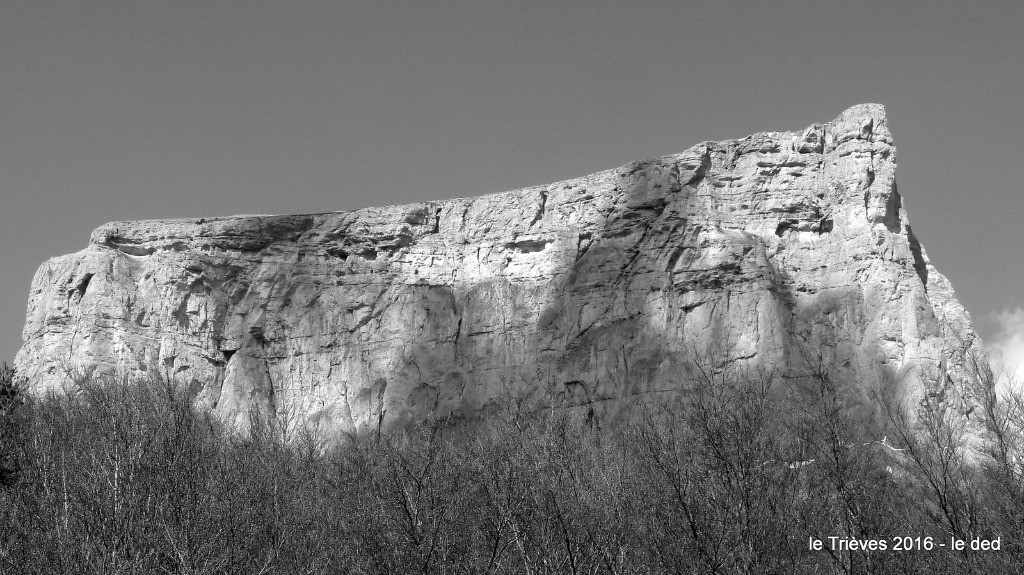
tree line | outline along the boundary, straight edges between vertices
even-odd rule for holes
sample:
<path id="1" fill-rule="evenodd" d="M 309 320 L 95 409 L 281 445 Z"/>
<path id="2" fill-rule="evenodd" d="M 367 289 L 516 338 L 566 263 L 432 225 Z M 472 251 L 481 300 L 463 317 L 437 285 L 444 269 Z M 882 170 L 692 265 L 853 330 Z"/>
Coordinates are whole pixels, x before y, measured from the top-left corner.
<path id="1" fill-rule="evenodd" d="M 466 423 L 439 419 L 379 433 L 356 433 L 329 444 L 312 432 L 284 439 L 273 424 L 254 420 L 250 434 L 241 437 L 194 408 L 186 392 L 160 380 L 129 383 L 80 378 L 69 392 L 31 398 L 11 369 L 0 369 L 0 573 L 381 574 L 927 573 L 1019 573 L 1022 565 L 1024 398 L 1013 393 L 997 395 L 992 384 L 978 391 L 981 413 L 970 414 L 984 442 L 972 441 L 978 432 L 938 403 L 908 406 L 879 394 L 873 396 L 880 418 L 861 417 L 851 382 L 835 381 L 822 369 L 797 380 L 771 374 L 700 368 L 675 399 L 655 405 L 638 400 L 622 424 L 603 431 L 579 411 L 549 399 L 504 399 L 481 421 Z M 1000 551 L 832 549 L 828 537 L 856 540 L 1000 538 Z M 827 541 L 820 551 L 809 548 L 813 539 Z"/>

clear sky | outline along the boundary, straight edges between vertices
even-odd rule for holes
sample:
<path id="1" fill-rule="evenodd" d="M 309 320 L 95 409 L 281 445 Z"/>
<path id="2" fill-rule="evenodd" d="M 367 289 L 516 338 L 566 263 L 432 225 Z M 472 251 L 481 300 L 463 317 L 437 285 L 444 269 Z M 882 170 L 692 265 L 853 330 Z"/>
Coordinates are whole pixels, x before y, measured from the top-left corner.
<path id="1" fill-rule="evenodd" d="M 1024 359 L 1024 15 L 1021 0 L 1003 1 L 601 1 L 289 1 L 3 0 L 0 11 L 0 360 L 11 360 L 18 349 L 31 276 L 42 260 L 84 248 L 91 229 L 111 220 L 212 216 L 245 213 L 308 213 L 475 195 L 556 181 L 683 150 L 702 141 L 741 137 L 757 131 L 794 130 L 833 118 L 850 105 L 869 101 L 885 104 L 898 150 L 897 181 L 915 231 L 937 268 L 949 278 L 988 342 Z"/>

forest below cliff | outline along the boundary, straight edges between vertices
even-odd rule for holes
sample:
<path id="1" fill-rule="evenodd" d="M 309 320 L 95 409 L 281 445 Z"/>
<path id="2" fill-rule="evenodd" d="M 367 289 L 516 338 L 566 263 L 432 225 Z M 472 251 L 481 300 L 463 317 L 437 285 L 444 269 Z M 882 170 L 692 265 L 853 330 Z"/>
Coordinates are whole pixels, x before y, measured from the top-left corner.
<path id="1" fill-rule="evenodd" d="M 881 393 L 876 396 L 879 418 L 856 417 L 851 409 L 850 382 L 833 381 L 824 370 L 812 370 L 798 383 L 769 375 L 703 370 L 680 399 L 658 405 L 638 403 L 630 420 L 610 431 L 577 410 L 555 407 L 543 399 L 502 401 L 483 423 L 433 421 L 387 432 L 355 434 L 329 446 L 310 429 L 292 429 L 253 419 L 251 433 L 242 438 L 193 408 L 190 397 L 160 380 L 130 384 L 81 378 L 64 394 L 30 398 L 6 366 L 0 380 L 0 573 L 354 573 L 533 573 L 1018 573 L 1024 557 L 1020 536 L 1024 507 L 1022 472 L 1024 401 L 1018 396 L 997 397 L 991 385 L 979 391 L 979 408 L 970 416 L 985 437 L 983 447 L 970 449 L 972 430 L 951 414 L 927 403 L 912 410 Z M 834 548 L 837 540 L 884 541 L 887 549 Z M 999 542 L 999 550 L 971 550 L 975 538 Z M 950 549 L 954 539 L 966 542 L 963 550 Z"/>

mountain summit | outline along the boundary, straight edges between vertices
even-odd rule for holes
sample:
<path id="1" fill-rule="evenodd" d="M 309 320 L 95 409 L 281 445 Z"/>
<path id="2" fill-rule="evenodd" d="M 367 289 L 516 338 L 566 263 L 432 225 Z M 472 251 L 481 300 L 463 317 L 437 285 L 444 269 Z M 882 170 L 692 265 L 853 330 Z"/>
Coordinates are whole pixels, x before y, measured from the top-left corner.
<path id="1" fill-rule="evenodd" d="M 22 347 L 15 365 L 37 391 L 66 384 L 78 374 L 165 378 L 194 391 L 197 402 L 238 426 L 246 426 L 253 411 L 280 422 L 311 425 L 335 433 L 439 415 L 473 418 L 504 397 L 542 396 L 607 419 L 638 400 L 680 391 L 701 371 L 747 369 L 787 376 L 818 365 L 865 397 L 881 388 L 905 398 L 938 400 L 965 414 L 972 408 L 970 377 L 953 359 L 959 351 L 981 349 L 969 317 L 912 232 L 895 179 L 895 150 L 882 105 L 866 104 L 849 108 L 833 121 L 794 132 L 764 132 L 736 140 L 703 143 L 676 154 L 558 183 L 472 198 L 311 215 L 229 217 L 113 223 L 97 228 L 85 250 L 44 262 L 33 280 Z"/>

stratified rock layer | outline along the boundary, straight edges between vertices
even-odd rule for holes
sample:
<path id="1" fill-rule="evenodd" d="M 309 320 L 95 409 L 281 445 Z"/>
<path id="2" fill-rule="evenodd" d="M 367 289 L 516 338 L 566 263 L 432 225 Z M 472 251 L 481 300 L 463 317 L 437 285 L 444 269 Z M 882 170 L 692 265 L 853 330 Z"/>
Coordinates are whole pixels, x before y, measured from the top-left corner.
<path id="1" fill-rule="evenodd" d="M 106 224 L 95 231 L 86 250 L 43 263 L 32 284 L 24 342 L 15 364 L 37 390 L 63 385 L 76 372 L 134 377 L 158 374 L 193 389 L 199 402 L 244 428 L 253 411 L 291 426 L 307 423 L 338 432 L 437 414 L 472 417 L 503 397 L 543 393 L 603 416 L 638 398 L 682 389 L 698 355 L 711 351 L 735 364 L 792 375 L 811 360 L 824 360 L 835 376 L 865 392 L 880 385 L 904 396 L 937 397 L 966 410 L 970 394 L 947 358 L 955 347 L 978 345 L 969 318 L 912 233 L 894 180 L 895 152 L 882 105 L 852 107 L 834 121 L 791 133 L 761 133 L 738 140 L 701 144 L 682 153 L 549 185 L 472 198 L 314 215 L 238 217 Z"/>

